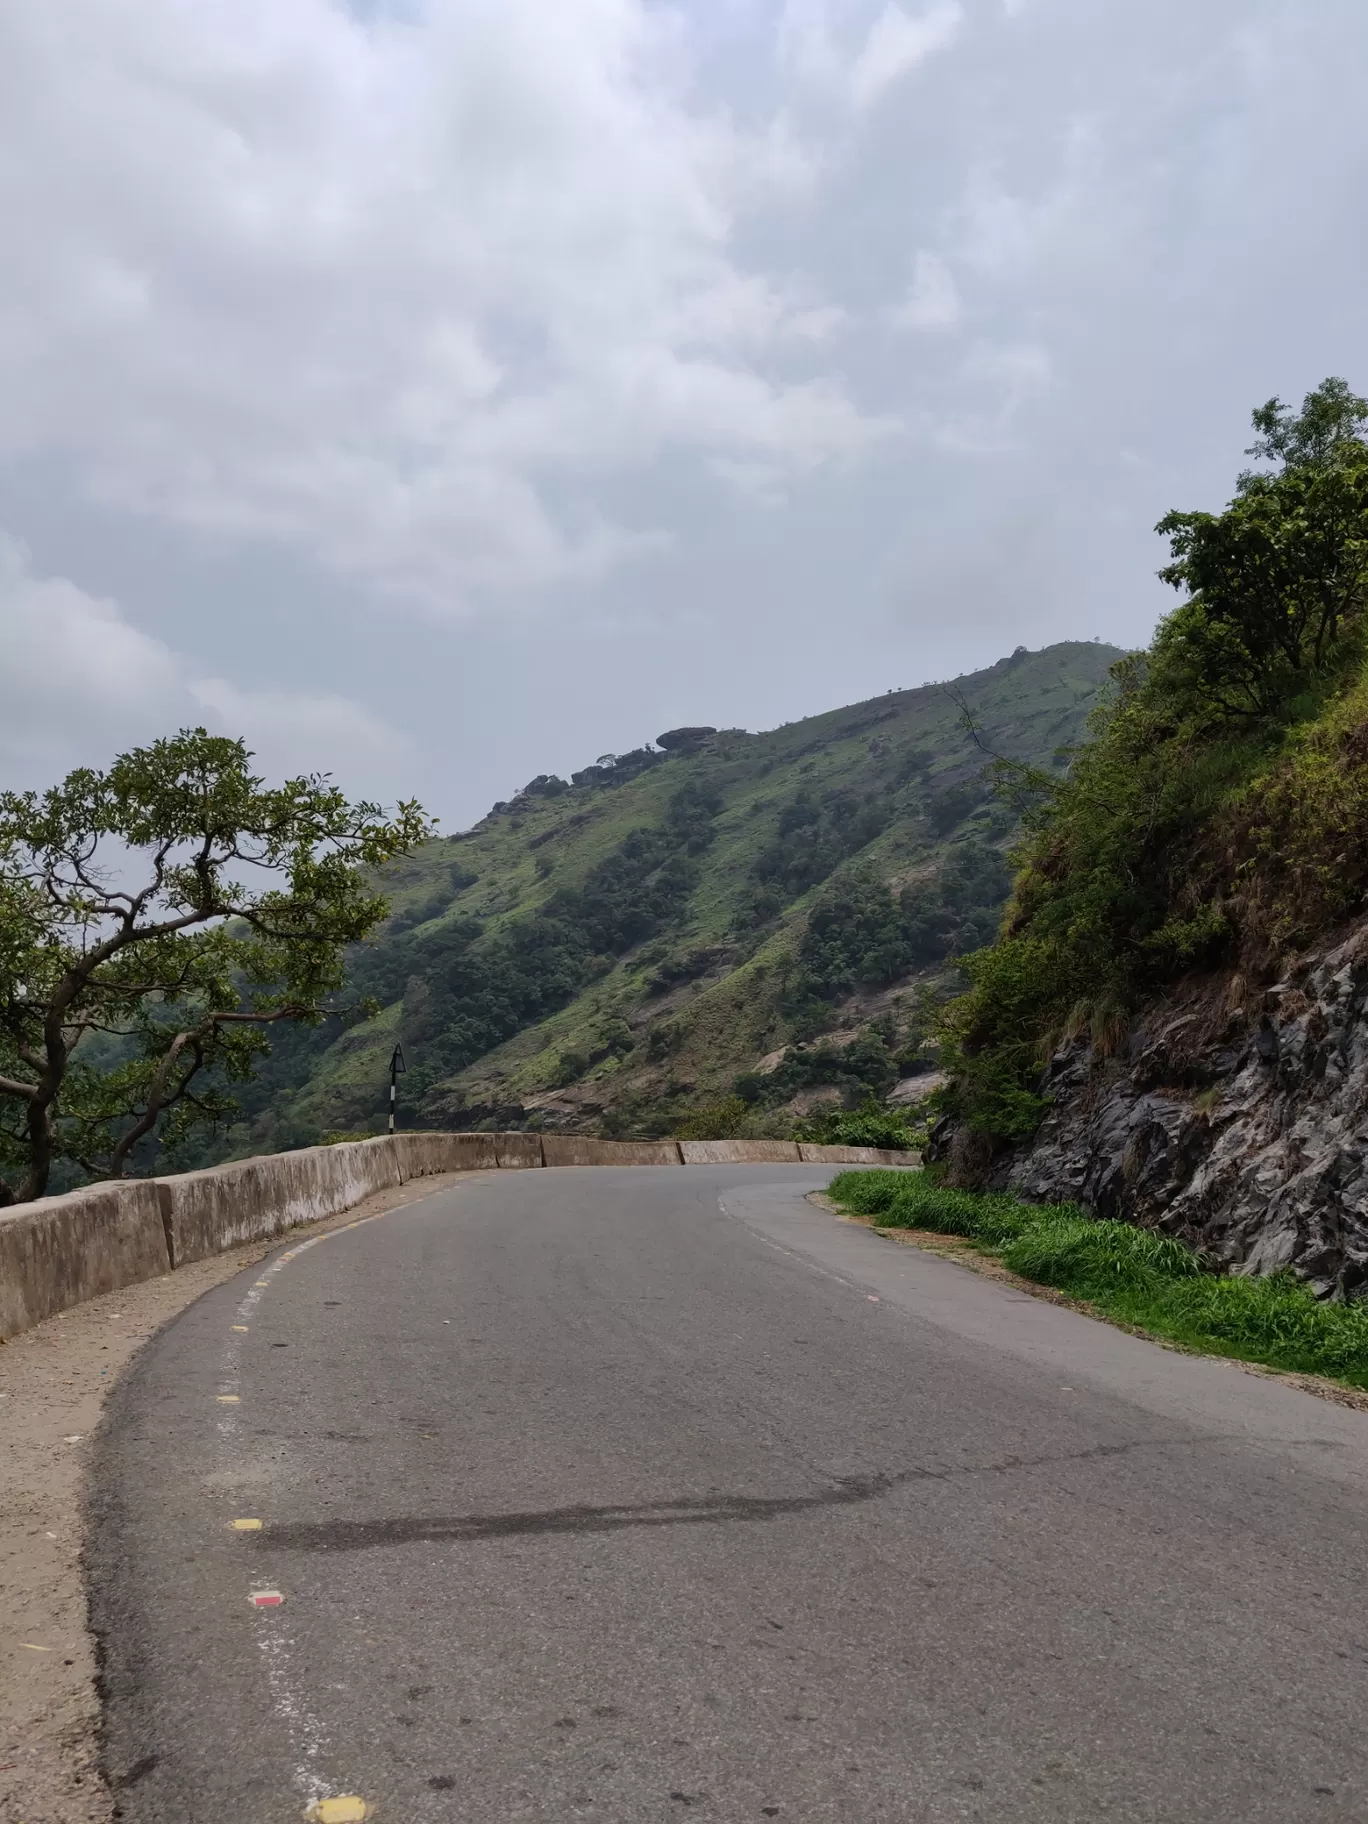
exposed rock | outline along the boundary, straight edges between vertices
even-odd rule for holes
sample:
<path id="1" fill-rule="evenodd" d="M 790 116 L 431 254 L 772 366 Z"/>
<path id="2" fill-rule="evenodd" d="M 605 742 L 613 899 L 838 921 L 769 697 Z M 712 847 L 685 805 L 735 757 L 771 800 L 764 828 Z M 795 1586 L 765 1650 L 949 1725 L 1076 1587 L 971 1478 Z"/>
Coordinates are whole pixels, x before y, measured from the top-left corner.
<path id="1" fill-rule="evenodd" d="M 1368 923 L 1329 948 L 1302 958 L 1287 979 L 1260 993 L 1236 977 L 1198 985 L 1146 1015 L 1117 1057 L 1099 1060 L 1086 1039 L 1065 1047 L 1051 1060 L 1044 1089 L 1055 1103 L 1028 1154 L 993 1175 L 1030 1200 L 1075 1200 L 1103 1216 L 1117 1216 L 1179 1234 L 1228 1267 L 1251 1274 L 1291 1267 L 1321 1294 L 1351 1295 L 1368 1289 Z"/>
<path id="2" fill-rule="evenodd" d="M 924 1101 L 933 1093 L 943 1087 L 946 1080 L 946 1073 L 938 1071 L 929 1071 L 900 1079 L 888 1094 L 887 1101 L 894 1106 L 913 1106 Z"/>

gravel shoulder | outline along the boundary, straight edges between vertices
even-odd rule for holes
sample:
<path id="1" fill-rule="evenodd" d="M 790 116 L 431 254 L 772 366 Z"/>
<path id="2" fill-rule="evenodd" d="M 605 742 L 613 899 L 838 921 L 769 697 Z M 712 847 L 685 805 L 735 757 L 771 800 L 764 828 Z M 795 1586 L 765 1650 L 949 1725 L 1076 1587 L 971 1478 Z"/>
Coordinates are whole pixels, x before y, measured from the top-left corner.
<path id="1" fill-rule="evenodd" d="M 0 1436 L 6 1468 L 0 1490 L 0 1819 L 5 1824 L 114 1824 L 117 1801 L 98 1774 L 99 1693 L 94 1644 L 88 1630 L 82 1571 L 83 1493 L 90 1438 L 99 1425 L 107 1395 L 142 1347 L 159 1329 L 205 1293 L 282 1246 L 430 1196 L 463 1181 L 478 1181 L 483 1173 L 453 1173 L 415 1180 L 314 1225 L 189 1266 L 65 1312 L 0 1347 Z"/>

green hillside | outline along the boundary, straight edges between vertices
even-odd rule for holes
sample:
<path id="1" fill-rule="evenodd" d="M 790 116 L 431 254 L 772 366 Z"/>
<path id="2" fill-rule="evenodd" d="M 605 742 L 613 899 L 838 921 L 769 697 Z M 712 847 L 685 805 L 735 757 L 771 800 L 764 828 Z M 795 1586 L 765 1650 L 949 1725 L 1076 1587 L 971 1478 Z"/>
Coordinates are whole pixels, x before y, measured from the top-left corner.
<path id="1" fill-rule="evenodd" d="M 1307 396 L 1299 412 L 1275 399 L 1253 412 L 1256 443 L 1244 453 L 1266 466 L 1241 472 L 1223 512 L 1172 512 L 1159 523 L 1173 559 L 1159 574 L 1184 596 L 1145 650 L 1122 667 L 1112 702 L 1064 780 L 1036 797 L 1008 929 L 968 967 L 974 986 L 950 1020 L 959 1054 L 950 1104 L 985 1168 L 999 1150 L 1030 1143 L 1049 1106 L 1040 1064 L 1064 1040 L 1090 1036 L 1098 1061 L 1118 1053 L 1136 1015 L 1180 982 L 1234 971 L 1233 999 L 1188 1061 L 1193 1085 L 1210 1091 L 1217 1030 L 1228 1041 L 1260 1003 L 1255 991 L 1284 978 L 1296 959 L 1361 912 L 1368 883 L 1368 433 L 1368 401 L 1332 377 Z"/>
<path id="2" fill-rule="evenodd" d="M 376 939 L 352 956 L 352 987 L 383 1010 L 339 1032 L 337 1025 L 287 1034 L 243 1099 L 245 1119 L 228 1138 L 234 1152 L 289 1145 L 380 1123 L 391 1048 L 401 1038 L 409 1064 L 401 1102 L 408 1125 L 539 1125 L 618 1132 L 669 1132 L 692 1111 L 738 1093 L 770 1123 L 816 1099 L 885 1091 L 924 1065 L 920 1031 L 929 992 L 955 976 L 953 957 L 990 939 L 1009 885 L 1004 859 L 1013 817 L 989 792 L 983 751 L 963 724 L 967 705 L 985 748 L 1042 766 L 1060 765 L 1060 750 L 1077 741 L 1117 651 L 1098 643 L 1065 643 L 1034 653 L 1024 650 L 954 684 L 899 692 L 762 733 L 679 729 L 628 755 L 605 758 L 567 781 L 541 776 L 467 832 L 429 843 L 385 877 L 393 912 Z"/>

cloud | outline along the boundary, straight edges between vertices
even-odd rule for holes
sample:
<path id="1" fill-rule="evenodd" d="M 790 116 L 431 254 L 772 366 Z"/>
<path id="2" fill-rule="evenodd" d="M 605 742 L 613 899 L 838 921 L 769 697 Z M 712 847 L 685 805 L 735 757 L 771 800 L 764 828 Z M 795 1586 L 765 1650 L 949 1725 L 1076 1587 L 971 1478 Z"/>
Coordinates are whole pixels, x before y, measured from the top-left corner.
<path id="1" fill-rule="evenodd" d="M 289 689 L 246 690 L 205 670 L 128 621 L 114 601 L 87 593 L 66 577 L 37 575 L 25 546 L 0 530 L 0 648 L 6 656 L 0 689 L 0 759 L 8 783 L 48 785 L 75 764 L 106 764 L 116 751 L 192 725 L 244 738 L 274 775 L 378 764 L 384 769 L 407 753 L 408 743 L 368 710 L 341 695 Z"/>
<path id="2" fill-rule="evenodd" d="M 214 713 L 283 740 L 291 683 L 318 701 L 320 758 L 347 757 L 352 695 L 416 737 L 403 787 L 470 818 L 526 776 L 637 742 L 671 719 L 757 724 L 997 657 L 998 623 L 965 618 L 953 580 L 985 551 L 1017 645 L 1070 632 L 1142 639 L 1165 607 L 1152 525 L 1169 506 L 1220 505 L 1240 462 L 1252 403 L 1342 373 L 1362 391 L 1365 243 L 1348 233 L 1368 178 L 1368 132 L 1357 84 L 1368 39 L 1364 0 L 1153 0 L 1145 6 L 962 0 L 962 19 L 937 0 L 67 0 L 0 8 L 0 388 L 0 518 L 44 554 L 26 587 L 53 627 L 76 612 L 69 701 L 14 705 L 27 624 L 0 627 L 0 689 L 38 750 L 85 741 L 93 759 L 136 734 Z M 1020 565 L 991 529 L 1048 513 L 1073 568 Z M 196 698 L 214 678 L 253 700 Z M 224 618 L 241 625 L 241 660 L 223 641 Z M 62 575 L 92 593 L 63 605 Z"/>
<path id="3" fill-rule="evenodd" d="M 780 64 L 799 86 L 863 112 L 877 102 L 890 88 L 955 39 L 963 22 L 963 9 L 957 0 L 940 0 L 926 12 L 912 17 L 894 0 L 888 0 L 861 35 L 851 29 L 849 0 L 785 0 L 780 16 L 776 40 Z"/>
<path id="4" fill-rule="evenodd" d="M 953 0 L 939 4 L 923 15 L 913 18 L 891 0 L 873 22 L 864 45 L 849 71 L 852 98 L 859 109 L 870 106 L 890 87 L 939 50 L 946 48 L 957 35 L 963 19 L 962 7 Z"/>
<path id="5" fill-rule="evenodd" d="M 777 480 L 860 454 L 884 433 L 819 365 L 795 371 L 844 321 L 831 300 L 746 267 L 734 244 L 747 213 L 804 183 L 808 154 L 775 116 L 746 126 L 688 99 L 687 50 L 678 20 L 644 0 L 445 0 L 364 18 L 326 0 L 66 0 L 60 8 L 8 8 L 0 18 L 0 67 L 9 73 L 0 193 L 9 279 L 0 308 L 1 453 L 59 460 L 102 505 L 230 543 L 273 542 L 337 572 L 451 615 L 505 591 L 594 582 L 658 544 L 652 524 L 609 517 L 592 497 L 601 480 L 682 456 L 716 472 L 761 461 Z M 857 88 L 869 99 L 932 42 L 945 8 L 916 23 L 893 8 L 877 22 L 858 64 Z"/>
<path id="6" fill-rule="evenodd" d="M 981 344 L 971 350 L 959 368 L 964 407 L 946 416 L 937 426 L 937 441 L 945 448 L 982 455 L 999 454 L 1022 447 L 1021 421 L 1026 411 L 1048 395 L 1055 374 L 1049 351 L 1037 343 Z"/>
<path id="7" fill-rule="evenodd" d="M 959 327 L 963 313 L 962 304 L 954 278 L 946 262 L 936 254 L 921 252 L 917 255 L 912 285 L 906 299 L 891 312 L 891 320 L 895 327 L 916 331 L 944 331 Z"/>

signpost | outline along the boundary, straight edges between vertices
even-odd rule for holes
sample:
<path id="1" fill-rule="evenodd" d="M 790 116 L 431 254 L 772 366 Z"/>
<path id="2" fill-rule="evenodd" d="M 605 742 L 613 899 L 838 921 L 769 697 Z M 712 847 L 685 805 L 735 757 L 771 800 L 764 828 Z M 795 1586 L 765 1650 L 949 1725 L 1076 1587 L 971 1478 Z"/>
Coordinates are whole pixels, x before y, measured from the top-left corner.
<path id="1" fill-rule="evenodd" d="M 390 1083 L 388 1132 L 393 1136 L 396 1128 L 396 1109 L 397 1075 L 406 1072 L 406 1065 L 401 1044 L 396 1044 L 390 1062 Z"/>

